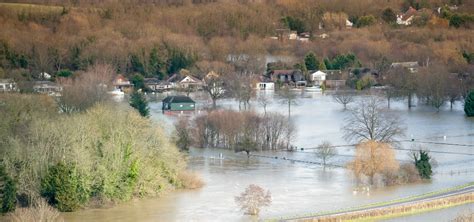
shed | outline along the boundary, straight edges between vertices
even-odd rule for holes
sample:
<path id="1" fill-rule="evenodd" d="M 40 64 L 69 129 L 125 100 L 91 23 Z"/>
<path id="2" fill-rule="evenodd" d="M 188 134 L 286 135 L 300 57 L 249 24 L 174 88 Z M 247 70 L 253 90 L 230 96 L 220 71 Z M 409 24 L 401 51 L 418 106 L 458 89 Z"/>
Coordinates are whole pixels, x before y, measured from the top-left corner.
<path id="1" fill-rule="evenodd" d="M 195 101 L 193 101 L 190 97 L 184 96 L 169 96 L 162 100 L 162 110 L 165 111 L 194 111 L 195 109 Z"/>

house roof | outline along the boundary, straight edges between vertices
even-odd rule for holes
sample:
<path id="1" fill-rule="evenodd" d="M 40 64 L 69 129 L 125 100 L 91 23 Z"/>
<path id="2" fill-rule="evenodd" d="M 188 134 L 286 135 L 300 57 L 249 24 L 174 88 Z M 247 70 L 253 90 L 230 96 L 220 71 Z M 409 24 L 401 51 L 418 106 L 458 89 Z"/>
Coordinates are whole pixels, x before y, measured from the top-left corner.
<path id="1" fill-rule="evenodd" d="M 157 84 L 161 81 L 156 78 L 145 78 L 144 81 L 145 84 Z"/>
<path id="2" fill-rule="evenodd" d="M 391 67 L 401 67 L 408 68 L 417 67 L 419 66 L 418 62 L 395 62 L 397 63 L 393 63 L 392 62 Z"/>
<path id="3" fill-rule="evenodd" d="M 414 16 L 417 12 L 417 10 L 412 7 L 411 7 L 403 14 L 401 19 L 404 21 L 408 20 L 410 17 Z"/>
<path id="4" fill-rule="evenodd" d="M 189 75 L 188 75 L 179 82 L 182 82 L 187 78 L 191 79 L 192 81 L 197 83 L 201 82 L 201 80 L 193 76 Z"/>
<path id="5" fill-rule="evenodd" d="M 190 97 L 186 96 L 169 96 L 162 100 L 162 102 L 169 103 L 196 103 Z"/>
<path id="6" fill-rule="evenodd" d="M 274 75 L 288 75 L 296 73 L 298 73 L 301 71 L 297 70 L 273 70 L 271 73 Z"/>
<path id="7" fill-rule="evenodd" d="M 0 79 L 0 83 L 14 83 L 14 80 L 12 79 Z"/>
<path id="8" fill-rule="evenodd" d="M 180 79 L 180 75 L 177 73 L 176 73 L 172 75 L 165 81 L 172 82 L 178 82 L 182 79 Z"/>
<path id="9" fill-rule="evenodd" d="M 326 75 L 328 74 L 320 70 L 317 71 L 311 74 L 312 75 Z"/>

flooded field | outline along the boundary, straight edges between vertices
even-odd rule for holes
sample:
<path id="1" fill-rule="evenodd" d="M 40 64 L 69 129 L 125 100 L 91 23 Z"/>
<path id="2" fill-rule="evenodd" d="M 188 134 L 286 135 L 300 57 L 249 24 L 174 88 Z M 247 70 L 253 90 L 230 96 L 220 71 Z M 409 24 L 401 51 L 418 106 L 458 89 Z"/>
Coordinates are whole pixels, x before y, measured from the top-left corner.
<path id="1" fill-rule="evenodd" d="M 356 206 L 414 195 L 451 187 L 474 181 L 474 119 L 465 117 L 460 103 L 455 104 L 453 111 L 447 106 L 438 112 L 431 108 L 420 105 L 408 110 L 404 101 L 392 102 L 391 112 L 400 115 L 407 130 L 405 140 L 414 139 L 414 142 L 401 142 L 400 147 L 407 148 L 420 147 L 433 151 L 432 156 L 439 162 L 432 182 L 374 189 L 368 194 L 353 194 L 355 183 L 349 172 L 342 168 L 323 168 L 318 165 L 293 162 L 280 158 L 285 157 L 300 160 L 317 160 L 311 149 L 326 139 L 335 145 L 349 144 L 342 139 L 341 126 L 348 114 L 341 105 L 334 102 L 331 97 L 316 93 L 303 93 L 299 96 L 298 105 L 292 106 L 292 118 L 297 126 L 298 136 L 295 141 L 296 147 L 306 149 L 298 152 L 263 152 L 262 155 L 281 157 L 276 159 L 252 157 L 248 160 L 246 154 L 218 149 L 191 149 L 188 167 L 201 175 L 206 184 L 203 188 L 196 190 L 176 191 L 159 198 L 133 201 L 107 209 L 94 209 L 62 214 L 66 221 L 230 221 L 246 221 L 258 219 L 242 215 L 233 199 L 250 184 L 256 184 L 270 190 L 272 194 L 272 205 L 262 211 L 261 218 L 266 219 L 299 215 Z M 175 117 L 162 116 L 160 100 L 165 95 L 159 95 L 151 105 L 152 119 L 166 125 L 171 133 Z M 337 148 L 340 155 L 329 162 L 342 165 L 352 158 L 353 147 Z M 287 115 L 287 108 L 274 93 L 268 93 L 264 96 L 271 97 L 273 102 L 267 109 L 273 112 L 278 112 Z M 217 103 L 225 108 L 238 109 L 238 104 L 232 100 L 222 100 Z M 210 103 L 204 96 L 192 95 L 201 109 Z M 397 159 L 404 161 L 409 160 L 408 151 L 397 151 Z M 437 218 L 436 213 L 432 212 L 425 215 L 420 221 L 431 218 Z M 254 101 L 252 109 L 258 112 L 264 110 Z M 218 158 L 222 152 L 224 159 Z"/>

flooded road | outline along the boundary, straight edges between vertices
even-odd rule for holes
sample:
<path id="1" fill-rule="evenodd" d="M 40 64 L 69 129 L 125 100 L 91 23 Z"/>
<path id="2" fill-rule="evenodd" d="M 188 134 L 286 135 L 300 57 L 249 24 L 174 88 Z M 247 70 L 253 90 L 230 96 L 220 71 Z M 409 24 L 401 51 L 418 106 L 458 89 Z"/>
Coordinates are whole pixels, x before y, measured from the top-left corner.
<path id="1" fill-rule="evenodd" d="M 451 187 L 474 181 L 474 118 L 465 118 L 461 103 L 457 103 L 452 111 L 446 106 L 438 113 L 434 109 L 421 105 L 408 110 L 404 101 L 398 101 L 391 104 L 391 112 L 400 115 L 407 130 L 405 138 L 416 142 L 404 142 L 399 145 L 405 148 L 421 147 L 433 151 L 432 155 L 437 161 L 439 166 L 435 170 L 435 174 L 431 182 L 374 189 L 368 194 L 353 194 L 354 182 L 350 172 L 342 168 L 326 168 L 313 164 L 294 163 L 286 160 L 252 157 L 248 160 L 245 154 L 217 149 L 191 149 L 188 167 L 201 175 L 206 184 L 202 189 L 172 192 L 159 198 L 132 201 L 107 209 L 93 209 L 63 214 L 65 221 L 234 221 L 249 221 L 258 219 L 248 216 L 244 216 L 234 202 L 234 197 L 241 193 L 249 184 L 256 184 L 271 191 L 272 195 L 272 204 L 261 212 L 261 219 L 286 217 L 363 205 L 370 203 L 395 199 Z M 301 160 L 316 160 L 314 153 L 309 149 L 326 140 L 335 145 L 349 144 L 342 137 L 341 126 L 349 113 L 343 110 L 342 105 L 333 102 L 332 97 L 314 93 L 304 93 L 299 96 L 298 105 L 292 106 L 292 117 L 297 127 L 298 135 L 294 143 L 298 148 L 307 148 L 301 152 L 263 152 L 263 155 L 285 157 Z M 166 125 L 171 133 L 174 117 L 161 115 L 161 103 L 150 103 L 152 119 Z M 329 161 L 343 166 L 353 156 L 353 147 L 337 148 L 340 155 Z M 273 92 L 264 95 L 273 98 L 273 103 L 268 106 L 267 110 L 287 115 L 287 108 Z M 238 109 L 238 104 L 232 100 L 222 100 L 217 103 L 226 108 Z M 200 107 L 205 107 L 209 102 L 204 96 L 192 95 Z M 398 160 L 405 161 L 409 160 L 408 151 L 396 151 Z M 258 112 L 264 110 L 253 101 L 253 109 Z M 463 154 L 433 153 L 438 151 Z M 217 159 L 221 152 L 225 159 Z M 155 99 L 158 101 L 165 96 L 161 95 Z"/>

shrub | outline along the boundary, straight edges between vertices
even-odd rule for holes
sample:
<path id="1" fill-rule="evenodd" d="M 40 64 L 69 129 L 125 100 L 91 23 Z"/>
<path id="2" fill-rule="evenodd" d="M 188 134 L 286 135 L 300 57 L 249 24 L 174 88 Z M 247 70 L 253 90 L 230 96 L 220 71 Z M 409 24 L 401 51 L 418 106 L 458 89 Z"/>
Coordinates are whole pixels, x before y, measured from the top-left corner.
<path id="1" fill-rule="evenodd" d="M 49 203 L 55 206 L 61 211 L 69 212 L 75 210 L 79 208 L 87 201 L 89 196 L 88 189 L 85 185 L 83 180 L 73 165 L 69 164 L 58 163 L 50 168 L 47 175 L 43 180 L 41 185 L 42 195 L 44 197 L 48 200 Z"/>
<path id="2" fill-rule="evenodd" d="M 428 152 L 426 151 L 421 150 L 417 153 L 413 153 L 413 157 L 415 165 L 418 170 L 420 177 L 424 179 L 430 179 L 432 174 L 432 167 L 430 161 L 431 157 L 430 157 Z"/>
<path id="3" fill-rule="evenodd" d="M 189 124 L 187 119 L 180 119 L 176 125 L 175 124 L 176 131 L 176 135 L 175 142 L 178 147 L 181 151 L 188 151 L 189 147 L 192 143 L 192 138 L 191 136 Z"/>
<path id="4" fill-rule="evenodd" d="M 148 117 L 149 115 L 149 110 L 148 103 L 146 99 L 143 94 L 137 91 L 134 91 L 131 95 L 130 102 L 130 106 L 131 106 L 137 110 L 140 114 L 140 115 L 144 117 Z"/>
<path id="5" fill-rule="evenodd" d="M 473 117 L 474 115 L 474 91 L 471 91 L 465 99 L 464 109 L 465 113 L 468 117 Z"/>
<path id="6" fill-rule="evenodd" d="M 60 216 L 59 212 L 54 208 L 50 206 L 47 202 L 42 199 L 33 205 L 35 206 L 27 208 L 19 208 L 14 212 L 9 214 L 13 222 L 23 222 L 27 221 L 32 222 L 59 222 L 64 221 Z"/>
<path id="7" fill-rule="evenodd" d="M 271 195 L 269 191 L 265 192 L 265 190 L 257 185 L 251 184 L 246 189 L 240 196 L 235 197 L 235 200 L 237 203 L 245 213 L 245 214 L 254 215 L 258 215 L 262 207 L 271 205 Z"/>
<path id="8" fill-rule="evenodd" d="M 10 176 L 8 175 L 3 166 L 0 166 L 0 213 L 6 213 L 15 210 L 16 202 L 16 184 Z"/>
<path id="9" fill-rule="evenodd" d="M 62 69 L 64 70 L 60 70 L 57 72 L 57 76 L 60 77 L 69 77 L 73 74 L 70 70 L 66 69 Z"/>
<path id="10" fill-rule="evenodd" d="M 201 188 L 204 184 L 204 183 L 201 178 L 197 173 L 189 171 L 183 171 L 178 174 L 178 180 L 180 181 L 182 189 L 183 188 L 190 189 L 194 189 Z"/>
<path id="11" fill-rule="evenodd" d="M 375 24 L 376 20 L 376 18 L 374 16 L 370 15 L 366 16 L 362 16 L 357 20 L 356 27 L 360 28 L 363 27 L 370 26 L 374 24 Z"/>

